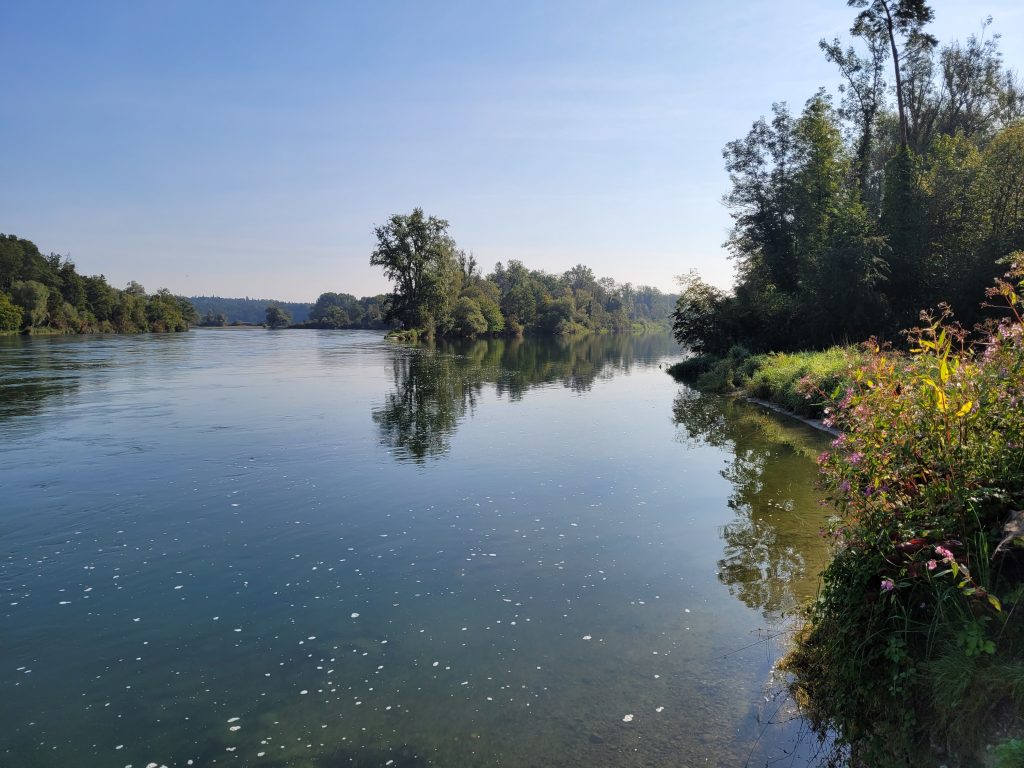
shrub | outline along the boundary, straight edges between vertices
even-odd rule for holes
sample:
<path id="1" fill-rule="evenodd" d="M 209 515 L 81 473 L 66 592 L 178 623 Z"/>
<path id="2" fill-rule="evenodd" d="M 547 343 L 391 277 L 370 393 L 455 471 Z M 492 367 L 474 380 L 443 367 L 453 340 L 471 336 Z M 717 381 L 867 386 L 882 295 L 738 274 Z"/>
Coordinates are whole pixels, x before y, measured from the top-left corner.
<path id="1" fill-rule="evenodd" d="M 864 359 L 855 349 L 834 347 L 821 352 L 780 353 L 758 356 L 756 360 L 756 368 L 749 377 L 744 387 L 750 396 L 771 401 L 780 404 L 799 414 L 818 418 L 822 416 L 829 398 L 819 395 L 830 393 L 852 381 L 855 369 Z"/>
<path id="2" fill-rule="evenodd" d="M 944 310 L 938 317 L 922 315 L 923 325 L 909 332 L 912 356 L 895 355 L 872 344 L 865 351 L 865 362 L 849 386 L 836 391 L 826 420 L 843 431 L 819 460 L 824 486 L 840 514 L 832 530 L 838 552 L 824 573 L 821 594 L 808 610 L 808 623 L 786 665 L 796 675 L 794 687 L 818 729 L 833 729 L 864 763 L 915 765 L 929 762 L 929 744 L 940 735 L 954 753 L 975 749 L 993 705 L 1008 699 L 1015 708 L 1024 705 L 1024 635 L 1009 608 L 1023 597 L 1024 558 L 1014 544 L 1024 531 L 1024 328 L 1018 311 L 1024 272 L 1018 265 L 989 294 L 1004 298 L 1011 311 L 1005 320 L 979 328 L 972 342 Z M 821 391 L 805 378 L 804 391 Z"/>

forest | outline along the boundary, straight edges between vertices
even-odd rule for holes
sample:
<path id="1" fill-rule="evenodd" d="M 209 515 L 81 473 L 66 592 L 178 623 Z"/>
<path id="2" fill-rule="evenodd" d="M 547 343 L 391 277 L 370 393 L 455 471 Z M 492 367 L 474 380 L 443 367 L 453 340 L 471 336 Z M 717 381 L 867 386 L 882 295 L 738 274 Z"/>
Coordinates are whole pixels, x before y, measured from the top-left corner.
<path id="1" fill-rule="evenodd" d="M 735 221 L 726 245 L 735 264 L 736 282 L 732 291 L 718 289 L 693 272 L 681 278 L 681 294 L 673 316 L 676 339 L 698 353 L 721 354 L 738 344 L 754 352 L 817 348 L 876 336 L 887 339 L 916 321 L 919 311 L 947 302 L 967 326 L 982 318 L 981 296 L 1007 266 L 1001 260 L 1024 245 L 1024 94 L 1016 74 L 1006 68 L 988 23 L 964 42 L 941 43 L 927 31 L 934 14 L 925 2 L 850 0 L 857 12 L 847 40 L 820 40 L 821 53 L 838 68 L 842 83 L 837 93 L 815 92 L 797 114 L 786 103 L 774 103 L 770 115 L 757 119 L 747 135 L 726 144 L 723 153 L 732 188 L 723 199 Z"/>
<path id="2" fill-rule="evenodd" d="M 232 325 L 259 325 L 264 323 L 266 309 L 270 306 L 278 306 L 297 322 L 302 322 L 308 319 L 311 304 L 307 302 L 289 302 L 260 298 L 231 298 L 216 296 L 191 296 L 186 299 L 194 306 L 200 318 L 199 326 L 214 327 Z"/>
<path id="3" fill-rule="evenodd" d="M 490 274 L 482 276 L 475 256 L 458 247 L 448 232 L 448 222 L 415 209 L 410 215 L 394 214 L 386 224 L 375 228 L 377 244 L 369 263 L 381 267 L 394 286 L 385 309 L 385 318 L 409 332 L 410 336 L 472 337 L 503 335 L 519 336 L 528 333 L 571 335 L 590 332 L 629 331 L 666 324 L 677 297 L 652 287 L 617 283 L 609 277 L 597 278 L 590 268 L 580 264 L 559 275 L 530 269 L 518 260 L 497 263 Z"/>
<path id="4" fill-rule="evenodd" d="M 121 333 L 183 331 L 199 320 L 194 309 L 187 300 L 174 296 L 164 288 L 149 296 L 141 285 L 132 280 L 124 290 L 110 286 L 104 276 L 80 276 L 71 260 L 58 254 L 43 255 L 32 241 L 0 233 L 0 333 Z"/>

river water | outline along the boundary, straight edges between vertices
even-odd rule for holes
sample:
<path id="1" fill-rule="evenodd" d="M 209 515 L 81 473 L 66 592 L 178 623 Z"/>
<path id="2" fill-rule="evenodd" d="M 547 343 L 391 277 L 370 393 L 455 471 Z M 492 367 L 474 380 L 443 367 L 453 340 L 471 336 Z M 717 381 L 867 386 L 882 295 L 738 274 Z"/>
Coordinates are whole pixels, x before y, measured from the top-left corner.
<path id="1" fill-rule="evenodd" d="M 825 446 L 819 433 L 748 406 L 694 393 L 662 370 L 682 355 L 668 336 L 610 336 L 568 341 L 485 341 L 432 348 L 395 345 L 370 332 L 198 330 L 186 334 L 0 340 L 0 766 L 443 766 L 664 766 L 813 765 L 819 748 L 770 672 L 792 625 L 786 617 L 812 593 L 827 551 L 819 532 L 827 516 L 813 491 L 814 455 Z"/>

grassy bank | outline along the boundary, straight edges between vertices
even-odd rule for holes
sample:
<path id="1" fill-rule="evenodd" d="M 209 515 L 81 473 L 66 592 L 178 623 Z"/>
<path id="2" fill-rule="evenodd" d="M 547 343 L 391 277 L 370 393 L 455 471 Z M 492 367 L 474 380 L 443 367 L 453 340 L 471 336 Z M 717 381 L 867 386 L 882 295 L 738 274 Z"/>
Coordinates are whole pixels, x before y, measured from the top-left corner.
<path id="1" fill-rule="evenodd" d="M 909 350 L 902 354 L 872 346 L 807 354 L 750 356 L 737 349 L 718 361 L 687 361 L 680 373 L 704 386 L 733 389 L 784 404 L 801 413 L 820 417 L 842 433 L 819 459 L 823 492 L 839 513 L 831 529 L 835 555 L 823 574 L 819 597 L 806 609 L 806 624 L 784 666 L 793 675 L 793 690 L 816 729 L 837 734 L 836 760 L 855 766 L 1024 766 L 1024 624 L 1021 619 L 1024 597 L 1024 321 L 1019 314 L 1024 271 L 1017 269 L 993 291 L 1008 307 L 1005 320 L 965 333 L 945 316 L 931 319 L 909 334 Z"/>
<path id="2" fill-rule="evenodd" d="M 775 403 L 799 415 L 814 418 L 822 418 L 830 400 L 829 395 L 850 385 L 854 380 L 856 369 L 865 362 L 865 354 L 855 347 L 837 347 L 824 351 L 750 355 L 743 347 L 733 347 L 725 357 L 707 355 L 690 358 L 672 366 L 668 372 L 678 380 L 691 383 L 701 390 L 722 393 L 734 392 Z"/>

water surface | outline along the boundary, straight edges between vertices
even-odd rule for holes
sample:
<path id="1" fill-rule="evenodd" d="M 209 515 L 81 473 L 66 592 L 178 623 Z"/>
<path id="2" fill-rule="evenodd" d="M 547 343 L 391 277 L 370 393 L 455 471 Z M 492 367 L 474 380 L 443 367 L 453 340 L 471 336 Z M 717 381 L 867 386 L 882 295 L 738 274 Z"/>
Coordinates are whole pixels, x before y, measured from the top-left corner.
<path id="1" fill-rule="evenodd" d="M 787 613 L 813 592 L 825 551 L 818 532 L 825 517 L 811 486 L 820 435 L 743 405 L 699 395 L 671 381 L 662 368 L 681 355 L 668 337 L 596 337 L 574 341 L 487 341 L 422 349 L 390 344 L 374 333 L 211 330 L 178 335 L 0 340 L 0 764 L 22 766 L 232 765 L 279 766 L 712 766 L 813 764 L 816 749 L 771 680 L 771 665 L 784 645 Z"/>

